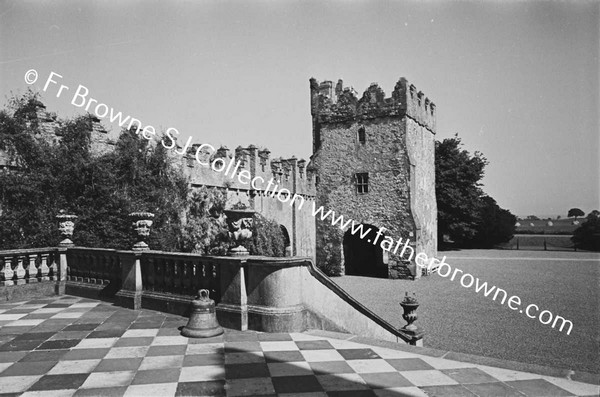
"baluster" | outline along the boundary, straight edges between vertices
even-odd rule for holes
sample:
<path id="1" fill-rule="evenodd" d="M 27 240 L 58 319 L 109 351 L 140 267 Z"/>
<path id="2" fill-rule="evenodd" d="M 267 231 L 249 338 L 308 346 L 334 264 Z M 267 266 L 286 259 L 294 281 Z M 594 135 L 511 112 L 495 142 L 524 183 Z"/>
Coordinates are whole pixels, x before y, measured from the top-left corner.
<path id="1" fill-rule="evenodd" d="M 165 260 L 165 276 L 164 278 L 165 282 L 164 291 L 169 293 L 172 289 L 173 275 L 172 277 L 173 270 L 172 265 L 173 265 L 172 261 L 168 260 Z"/>
<path id="2" fill-rule="evenodd" d="M 95 265 L 96 261 L 96 257 L 92 254 L 91 254 L 89 255 L 88 256 L 88 260 L 87 277 L 90 283 L 95 283 L 94 272 Z"/>
<path id="3" fill-rule="evenodd" d="M 25 279 L 26 271 L 23 266 L 23 261 L 25 260 L 26 256 L 22 255 L 19 255 L 18 258 L 17 266 L 14 270 L 15 276 L 16 276 L 16 280 L 15 284 L 18 285 L 22 285 L 26 283 Z"/>
<path id="4" fill-rule="evenodd" d="M 88 273 L 89 255 L 82 254 L 81 256 L 81 260 L 79 268 L 80 275 L 78 277 L 78 282 L 80 277 L 81 278 L 81 282 L 85 282 L 89 281 Z"/>
<path id="5" fill-rule="evenodd" d="M 192 283 L 190 271 L 190 265 L 189 261 L 184 261 L 183 266 L 183 275 L 182 273 L 183 281 L 183 290 L 184 294 L 188 295 L 192 293 L 191 286 Z"/>
<path id="6" fill-rule="evenodd" d="M 117 255 L 112 257 L 111 265 L 109 271 L 109 282 L 113 283 L 118 283 L 121 277 L 120 270 L 120 259 Z"/>
<path id="7" fill-rule="evenodd" d="M 72 254 L 71 258 L 73 259 L 69 261 L 68 262 L 68 270 L 69 278 L 67 278 L 71 281 L 76 281 L 77 277 L 77 271 L 79 264 L 79 255 L 75 254 Z"/>
<path id="8" fill-rule="evenodd" d="M 13 285 L 14 285 L 13 276 L 14 278 L 14 272 L 12 269 L 12 257 L 8 256 L 4 258 L 4 266 L 2 270 L 0 270 L 0 285 L 6 286 Z"/>
<path id="9" fill-rule="evenodd" d="M 90 257 L 90 265 L 88 274 L 90 279 L 90 283 L 92 284 L 96 284 L 96 268 L 98 265 L 98 259 L 95 254 L 91 254 Z"/>
<path id="10" fill-rule="evenodd" d="M 89 256 L 84 254 L 81 255 L 81 260 L 80 265 L 78 271 L 79 269 L 78 281 L 85 282 L 89 281 L 89 277 L 87 277 L 88 273 Z"/>
<path id="11" fill-rule="evenodd" d="M 100 258 L 98 265 L 97 272 L 97 279 L 96 283 L 101 285 L 105 284 L 105 280 L 106 270 L 107 263 L 110 257 L 107 255 L 103 254 Z"/>
<path id="12" fill-rule="evenodd" d="M 52 280 L 58 280 L 58 271 L 57 256 L 59 256 L 55 253 L 50 257 L 52 258 L 52 262 L 49 268 L 50 270 L 49 275 L 50 275 L 49 279 Z M 67 281 L 69 278 L 69 267 L 67 267 Z"/>
<path id="13" fill-rule="evenodd" d="M 103 257 L 101 272 L 101 285 L 105 285 L 109 283 L 109 275 L 110 265 L 112 260 L 112 256 L 108 255 Z"/>
<path id="14" fill-rule="evenodd" d="M 95 266 L 93 269 L 93 276 L 95 279 L 95 283 L 98 284 L 102 284 L 103 282 L 103 269 L 104 263 L 106 259 L 106 255 L 102 254 L 95 256 Z"/>
<path id="15" fill-rule="evenodd" d="M 120 285 L 122 281 L 121 278 L 122 277 L 121 270 L 121 264 L 120 257 L 115 257 L 113 261 L 113 264 L 111 278 L 111 282 L 115 282 L 116 284 Z"/>
<path id="16" fill-rule="evenodd" d="M 112 264 L 114 263 L 116 259 L 115 257 L 111 255 L 107 259 L 104 278 L 104 284 L 108 284 L 113 280 L 112 273 L 114 265 Z"/>
<path id="17" fill-rule="evenodd" d="M 48 276 L 50 270 L 47 264 L 49 254 L 45 253 L 41 254 L 41 262 L 40 266 L 39 271 L 40 272 L 38 280 L 41 281 L 49 281 L 50 279 Z"/>
<path id="18" fill-rule="evenodd" d="M 154 291 L 155 289 L 155 272 L 156 260 L 153 258 L 148 258 L 148 263 L 146 267 L 143 269 L 146 270 L 142 272 L 143 276 L 145 273 L 146 279 L 144 284 L 143 284 L 146 290 L 150 291 Z"/>
<path id="19" fill-rule="evenodd" d="M 83 280 L 83 264 L 85 260 L 84 255 L 80 253 L 78 254 L 77 255 L 77 259 L 74 270 L 75 277 L 75 281 L 80 282 L 84 281 Z"/>
<path id="20" fill-rule="evenodd" d="M 220 294 L 218 290 L 219 288 L 219 283 L 217 269 L 217 265 L 215 263 L 211 264 L 212 271 L 211 272 L 211 290 L 213 293 L 214 299 L 216 299 L 220 300 Z"/>
<path id="21" fill-rule="evenodd" d="M 205 289 L 209 288 L 209 280 L 207 275 L 208 269 L 208 264 L 204 263 L 202 263 L 201 268 L 201 273 L 200 284 L 202 289 Z"/>
<path id="22" fill-rule="evenodd" d="M 178 260 L 172 260 L 172 266 L 171 264 L 172 270 L 172 291 L 174 292 L 178 292 L 179 282 L 179 277 Z"/>
<path id="23" fill-rule="evenodd" d="M 176 290 L 177 275 L 176 274 L 176 265 L 177 261 L 175 260 L 170 260 L 169 263 L 169 291 L 171 292 L 175 292 Z"/>
<path id="24" fill-rule="evenodd" d="M 78 281 L 84 282 L 88 282 L 89 280 L 88 273 L 89 255 L 82 254 L 81 257 L 82 261 L 81 259 L 80 265 L 78 271 L 79 269 Z"/>
<path id="25" fill-rule="evenodd" d="M 37 265 L 36 267 L 37 254 L 28 254 L 29 262 L 27 269 L 27 283 L 34 283 L 38 282 L 37 276 L 38 270 Z"/>
<path id="26" fill-rule="evenodd" d="M 200 264 L 197 260 L 192 263 L 192 269 L 191 267 L 192 273 L 190 276 L 191 280 L 192 295 L 197 291 L 200 289 L 199 276 L 200 271 L 199 266 L 200 268 Z"/>
<path id="27" fill-rule="evenodd" d="M 75 265 L 77 259 L 76 255 L 71 252 L 72 253 L 67 253 L 67 263 L 66 276 L 67 276 L 66 280 L 69 281 L 73 281 L 74 276 L 73 272 L 73 268 Z M 57 262 L 60 260 L 59 254 L 57 253 L 55 258 L 55 262 Z M 58 272 L 54 274 L 56 280 L 59 280 L 59 276 Z M 57 264 L 57 271 L 58 271 L 58 267 L 58 263 Z"/>
<path id="28" fill-rule="evenodd" d="M 98 262 L 97 273 L 96 278 L 97 276 L 96 283 L 102 286 L 105 282 L 105 278 L 107 262 L 109 260 L 109 256 L 108 256 L 104 254 L 102 255 L 101 255 Z"/>
<path id="29" fill-rule="evenodd" d="M 160 258 L 156 260 L 155 284 L 155 290 L 161 292 L 165 291 L 164 290 L 164 259 Z"/>
<path id="30" fill-rule="evenodd" d="M 178 293 L 180 293 L 183 288 L 184 283 L 183 282 L 183 264 L 181 260 L 175 260 L 174 263 L 174 291 Z"/>
<path id="31" fill-rule="evenodd" d="M 85 269 L 85 256 L 81 253 L 77 255 L 77 261 L 73 273 L 75 273 L 75 281 L 82 282 L 83 282 L 83 269 Z"/>
<path id="32" fill-rule="evenodd" d="M 88 255 L 88 267 L 87 278 L 89 283 L 95 284 L 95 274 L 96 260 L 96 256 L 92 254 Z"/>

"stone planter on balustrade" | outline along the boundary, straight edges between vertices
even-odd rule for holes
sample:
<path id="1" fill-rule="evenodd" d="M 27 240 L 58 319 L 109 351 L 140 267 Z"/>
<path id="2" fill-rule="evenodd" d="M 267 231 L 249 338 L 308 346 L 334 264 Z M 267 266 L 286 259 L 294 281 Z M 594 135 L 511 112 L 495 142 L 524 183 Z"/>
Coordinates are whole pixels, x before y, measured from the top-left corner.
<path id="1" fill-rule="evenodd" d="M 149 248 L 148 244 L 142 240 L 146 239 L 149 236 L 151 227 L 153 223 L 154 214 L 149 212 L 134 212 L 128 215 L 133 223 L 132 222 L 133 229 L 139 241 L 131 248 L 135 251 L 139 251 L 148 250 Z"/>
<path id="2" fill-rule="evenodd" d="M 234 246 L 229 250 L 228 255 L 231 256 L 245 256 L 249 255 L 248 250 L 242 245 L 252 237 L 252 231 L 254 224 L 254 217 L 255 211 L 244 209 L 231 209 L 224 211 L 227 218 L 227 222 L 229 230 L 229 237 L 234 242 Z"/>
<path id="3" fill-rule="evenodd" d="M 58 222 L 58 229 L 60 233 L 63 240 L 59 242 L 59 247 L 69 247 L 74 245 L 71 239 L 73 235 L 75 223 L 74 222 L 78 217 L 75 215 L 69 214 L 65 214 L 63 210 L 55 217 Z"/>

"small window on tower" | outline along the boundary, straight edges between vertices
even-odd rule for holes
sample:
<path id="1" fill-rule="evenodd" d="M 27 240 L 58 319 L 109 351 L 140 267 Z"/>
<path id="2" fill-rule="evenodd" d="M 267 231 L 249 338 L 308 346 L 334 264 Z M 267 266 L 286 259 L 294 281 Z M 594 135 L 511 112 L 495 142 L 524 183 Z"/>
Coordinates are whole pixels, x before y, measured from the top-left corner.
<path id="1" fill-rule="evenodd" d="M 362 194 L 368 193 L 368 173 L 356 173 L 355 176 L 356 183 L 357 193 Z"/>
<path id="2" fill-rule="evenodd" d="M 366 141 L 366 135 L 364 127 L 360 127 L 358 131 L 358 136 L 359 142 L 364 144 Z"/>

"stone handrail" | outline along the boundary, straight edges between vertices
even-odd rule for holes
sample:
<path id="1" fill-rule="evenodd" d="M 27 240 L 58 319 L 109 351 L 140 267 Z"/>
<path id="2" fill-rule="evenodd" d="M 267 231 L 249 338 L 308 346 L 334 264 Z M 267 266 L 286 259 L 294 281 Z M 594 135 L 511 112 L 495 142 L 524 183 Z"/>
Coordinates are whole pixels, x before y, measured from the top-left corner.
<path id="1" fill-rule="evenodd" d="M 413 337 L 405 333 L 400 329 L 396 328 L 366 307 L 351 296 L 313 264 L 312 259 L 308 258 L 307 260 L 310 273 L 321 283 L 360 313 L 369 318 L 378 325 L 392 334 L 410 344 L 413 340 Z"/>

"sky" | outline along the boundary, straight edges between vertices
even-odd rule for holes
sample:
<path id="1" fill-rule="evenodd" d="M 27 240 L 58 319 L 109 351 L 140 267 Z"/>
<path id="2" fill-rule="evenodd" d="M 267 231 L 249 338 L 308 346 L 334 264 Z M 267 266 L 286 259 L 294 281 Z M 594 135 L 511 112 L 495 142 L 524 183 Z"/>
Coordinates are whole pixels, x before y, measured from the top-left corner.
<path id="1" fill-rule="evenodd" d="M 457 132 L 467 150 L 482 152 L 489 162 L 483 182 L 483 190 L 516 215 L 565 216 L 569 208 L 578 207 L 587 212 L 599 208 L 600 169 L 599 62 L 599 1 L 521 1 L 517 2 L 309 1 L 12 1 L 0 0 L 0 102 L 3 106 L 9 96 L 25 92 L 29 87 L 40 92 L 48 110 L 67 118 L 84 112 L 70 102 L 79 84 L 89 89 L 88 97 L 160 129 L 177 128 L 183 142 L 191 135 L 196 142 L 230 147 L 254 145 L 269 148 L 274 156 L 310 158 L 312 148 L 309 79 L 338 81 L 339 77 L 361 94 L 373 82 L 377 82 L 389 96 L 398 78 L 405 77 L 437 105 L 437 140 L 452 138 Z M 38 72 L 38 80 L 29 86 L 23 77 L 31 68 Z M 57 84 L 42 90 L 51 71 L 60 75 Z M 60 83 L 70 88 L 56 98 Z"/>

